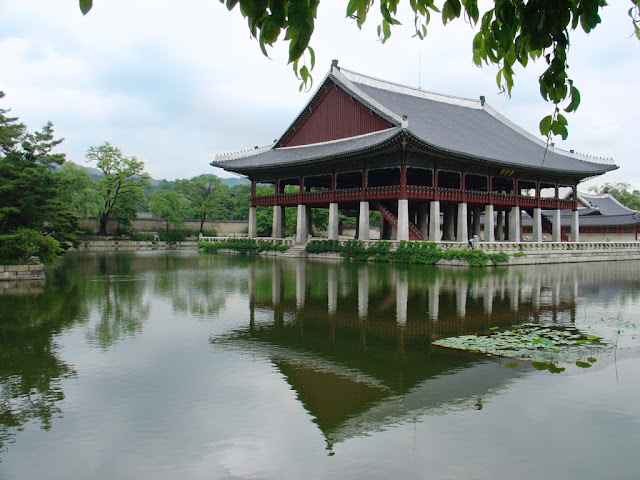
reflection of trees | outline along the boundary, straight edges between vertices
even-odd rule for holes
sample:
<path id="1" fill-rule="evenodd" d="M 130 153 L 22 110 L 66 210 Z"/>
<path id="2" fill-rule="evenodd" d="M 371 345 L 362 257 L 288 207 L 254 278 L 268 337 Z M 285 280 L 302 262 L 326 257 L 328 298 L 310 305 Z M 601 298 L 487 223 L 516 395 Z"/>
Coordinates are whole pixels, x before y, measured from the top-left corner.
<path id="1" fill-rule="evenodd" d="M 150 300 L 144 296 L 144 280 L 140 273 L 149 267 L 143 260 L 139 266 L 138 258 L 130 254 L 95 254 L 93 255 L 80 255 L 69 260 L 76 266 L 77 270 L 86 273 L 83 292 L 83 297 L 86 302 L 95 313 L 92 318 L 98 319 L 87 335 L 89 341 L 103 348 L 107 348 L 123 337 L 141 332 L 143 323 L 148 319 L 150 310 Z"/>
<path id="2" fill-rule="evenodd" d="M 0 296 L 0 450 L 11 440 L 15 430 L 19 430 L 29 421 L 38 421 L 43 429 L 50 429 L 53 418 L 61 414 L 59 403 L 63 400 L 62 379 L 76 375 L 73 368 L 59 359 L 54 335 L 78 322 L 84 321 L 87 316 L 87 308 L 80 300 L 82 287 L 72 278 L 65 277 L 64 272 L 58 272 L 46 286 L 43 294 L 26 296 Z"/>
<path id="3" fill-rule="evenodd" d="M 224 307 L 227 298 L 231 293 L 246 292 L 247 288 L 247 266 L 256 260 L 249 257 L 239 257 L 235 258 L 224 255 L 199 255 L 194 263 L 192 258 L 178 268 L 168 269 L 154 276 L 153 283 L 154 292 L 170 299 L 174 310 L 198 316 L 205 317 L 216 314 Z"/>

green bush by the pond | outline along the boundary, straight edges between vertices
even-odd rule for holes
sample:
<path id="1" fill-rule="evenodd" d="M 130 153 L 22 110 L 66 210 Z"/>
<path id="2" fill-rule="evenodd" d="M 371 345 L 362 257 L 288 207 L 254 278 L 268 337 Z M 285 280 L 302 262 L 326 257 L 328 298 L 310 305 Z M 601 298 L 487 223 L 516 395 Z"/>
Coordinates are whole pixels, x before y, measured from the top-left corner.
<path id="1" fill-rule="evenodd" d="M 393 262 L 398 263 L 432 265 L 436 263 L 441 259 L 464 259 L 472 266 L 486 266 L 489 260 L 494 264 L 508 262 L 509 256 L 503 252 L 488 254 L 480 250 L 460 249 L 443 250 L 433 242 L 413 242 L 401 241 L 395 251 L 391 251 L 391 242 L 381 240 L 367 247 L 359 240 L 348 240 L 342 247 L 337 240 L 312 240 L 307 244 L 306 251 L 310 253 L 339 252 L 346 259 L 351 259 L 360 261 Z"/>
<path id="2" fill-rule="evenodd" d="M 279 240 L 272 242 L 247 238 L 231 238 L 218 242 L 209 242 L 199 241 L 197 246 L 206 252 L 214 252 L 223 249 L 233 250 L 243 253 L 259 253 L 265 251 L 278 251 L 282 252 L 287 251 L 290 247 L 289 245 L 285 245 Z"/>
<path id="3" fill-rule="evenodd" d="M 134 233 L 132 236 L 132 240 L 135 241 L 146 241 L 144 242 L 154 241 L 155 234 L 151 233 Z"/>
<path id="4" fill-rule="evenodd" d="M 187 236 L 194 235 L 194 232 L 188 230 L 180 229 L 176 229 L 167 231 L 165 230 L 161 230 L 157 232 L 158 238 L 160 241 L 167 242 L 181 242 L 185 240 Z"/>
<path id="5" fill-rule="evenodd" d="M 32 258 L 37 257 L 40 262 L 51 267 L 64 251 L 59 244 L 52 236 L 45 236 L 38 232 L 30 229 L 20 228 L 9 234 L 0 236 L 0 264 L 27 264 L 31 262 Z"/>

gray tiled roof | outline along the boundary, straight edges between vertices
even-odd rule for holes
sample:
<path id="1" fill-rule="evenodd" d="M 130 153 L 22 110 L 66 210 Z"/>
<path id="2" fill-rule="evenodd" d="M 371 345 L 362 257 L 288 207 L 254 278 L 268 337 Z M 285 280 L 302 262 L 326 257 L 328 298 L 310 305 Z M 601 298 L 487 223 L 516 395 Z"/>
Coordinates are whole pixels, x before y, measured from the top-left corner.
<path id="1" fill-rule="evenodd" d="M 595 195 L 589 194 L 579 193 L 579 198 L 586 201 L 602 215 L 627 215 L 630 213 L 637 213 L 637 212 L 625 206 L 609 194 L 599 194 Z"/>
<path id="2" fill-rule="evenodd" d="M 562 151 L 546 145 L 542 140 L 522 130 L 480 101 L 450 97 L 390 83 L 333 66 L 309 104 L 313 102 L 320 93 L 326 82 L 333 82 L 364 104 L 398 127 L 383 131 L 347 139 L 295 147 L 269 147 L 255 152 L 249 151 L 247 155 L 218 155 L 212 164 L 239 173 L 247 173 L 255 169 L 316 162 L 360 152 L 383 144 L 404 131 L 409 134 L 409 138 L 423 147 L 469 159 L 522 169 L 532 169 L 566 173 L 582 178 L 598 175 L 617 168 L 613 163 L 598 163 L 594 158 Z M 304 116 L 305 108 L 292 125 L 290 129 Z"/>
<path id="3" fill-rule="evenodd" d="M 609 165 L 589 162 L 548 149 L 507 125 L 484 109 L 472 108 L 404 94 L 364 85 L 358 85 L 359 89 L 400 116 L 404 115 L 408 116 L 408 130 L 425 143 L 446 151 L 467 156 L 520 167 L 530 167 L 552 170 L 582 172 L 586 178 L 588 173 L 602 173 L 614 169 Z"/>

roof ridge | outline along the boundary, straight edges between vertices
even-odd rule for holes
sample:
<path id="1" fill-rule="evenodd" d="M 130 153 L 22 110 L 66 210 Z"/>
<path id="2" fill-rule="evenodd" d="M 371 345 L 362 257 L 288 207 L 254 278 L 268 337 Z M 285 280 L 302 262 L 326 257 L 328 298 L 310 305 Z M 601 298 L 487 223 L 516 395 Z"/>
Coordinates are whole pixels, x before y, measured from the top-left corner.
<path id="1" fill-rule="evenodd" d="M 347 73 L 347 75 L 342 74 L 353 83 L 358 83 L 375 88 L 378 88 L 394 92 L 418 97 L 445 103 L 449 103 L 469 108 L 482 109 L 482 102 L 478 100 L 424 90 L 394 82 L 388 81 L 340 67 L 338 71 Z"/>

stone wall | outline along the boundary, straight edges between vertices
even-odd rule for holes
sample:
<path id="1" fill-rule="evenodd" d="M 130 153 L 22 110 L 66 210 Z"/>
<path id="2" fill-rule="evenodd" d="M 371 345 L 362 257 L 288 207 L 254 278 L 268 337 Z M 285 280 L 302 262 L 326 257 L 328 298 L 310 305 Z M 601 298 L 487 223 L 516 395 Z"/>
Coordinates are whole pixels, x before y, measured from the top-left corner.
<path id="1" fill-rule="evenodd" d="M 118 251 L 136 251 L 159 250 L 197 250 L 197 240 L 171 243 L 156 241 L 157 242 L 145 241 L 118 240 L 90 241 L 83 241 L 77 248 L 78 251 L 91 251 L 95 252 Z"/>
<path id="2" fill-rule="evenodd" d="M 214 230 L 218 236 L 239 236 L 246 235 L 248 228 L 248 222 L 245 220 L 234 221 L 208 221 L 204 223 L 203 229 L 209 231 Z M 156 219 L 138 219 L 133 222 L 133 231 L 136 233 L 144 233 L 157 232 L 165 229 L 164 221 Z M 187 230 L 195 232 L 199 232 L 200 222 L 196 220 L 187 220 L 181 228 Z M 98 230 L 98 224 L 96 219 L 89 219 L 81 221 L 81 226 L 85 228 L 92 229 L 95 234 Z M 109 234 L 116 234 L 117 222 L 110 220 L 107 225 L 107 230 Z"/>
<path id="3" fill-rule="evenodd" d="M 45 266 L 41 264 L 36 265 L 0 265 L 0 295 L 14 295 L 37 294 L 42 293 L 44 289 L 45 271 Z"/>
<path id="4" fill-rule="evenodd" d="M 36 265 L 0 265 L 0 281 L 29 280 L 40 280 L 45 278 L 45 266 L 41 263 Z"/>

